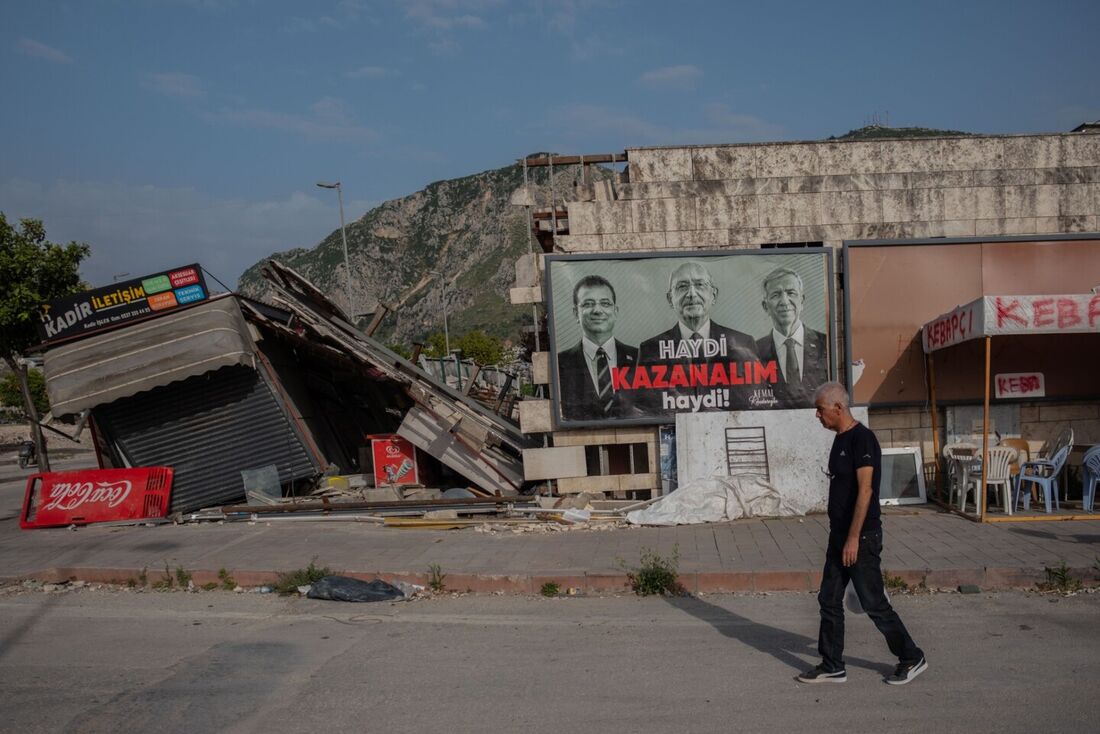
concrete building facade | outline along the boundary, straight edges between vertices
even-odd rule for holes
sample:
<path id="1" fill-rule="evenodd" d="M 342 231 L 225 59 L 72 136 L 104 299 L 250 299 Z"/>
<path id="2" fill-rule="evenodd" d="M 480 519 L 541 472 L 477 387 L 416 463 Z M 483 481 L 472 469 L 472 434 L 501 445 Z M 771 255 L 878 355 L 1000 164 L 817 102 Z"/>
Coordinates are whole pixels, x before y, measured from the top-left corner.
<path id="1" fill-rule="evenodd" d="M 1042 235 L 1100 232 L 1100 134 L 1084 131 L 1063 134 L 910 138 L 627 149 L 628 169 L 616 186 L 581 188 L 580 200 L 565 202 L 568 230 L 554 238 L 554 251 L 572 253 L 813 246 L 841 247 L 844 241 L 857 240 Z M 1020 433 L 1038 444 L 1059 425 L 1071 421 L 1080 443 L 1100 441 L 1100 414 L 1095 403 L 1040 403 L 1019 407 Z M 871 408 L 870 421 L 884 445 L 924 445 L 926 457 L 932 449 L 928 411 L 917 408 Z M 609 486 L 607 477 L 590 476 L 559 479 L 560 491 L 656 487 L 656 455 L 650 457 L 648 474 Z M 614 431 L 572 431 L 554 437 L 557 445 L 606 445 Z M 520 412 L 523 431 L 550 432 L 549 410 L 532 404 Z M 837 256 L 838 357 L 844 355 L 843 280 Z M 622 440 L 644 443 L 655 452 L 657 429 L 642 438 L 634 428 Z"/>

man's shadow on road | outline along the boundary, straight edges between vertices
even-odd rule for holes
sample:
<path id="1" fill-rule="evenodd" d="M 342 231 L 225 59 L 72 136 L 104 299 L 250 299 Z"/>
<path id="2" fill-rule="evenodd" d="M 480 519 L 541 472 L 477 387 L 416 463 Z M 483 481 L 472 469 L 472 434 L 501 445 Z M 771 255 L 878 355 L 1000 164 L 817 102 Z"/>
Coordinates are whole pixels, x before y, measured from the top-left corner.
<path id="1" fill-rule="evenodd" d="M 785 664 L 798 674 L 814 666 L 819 658 L 816 639 L 758 622 L 737 614 L 723 607 L 711 604 L 695 596 L 675 596 L 664 598 L 672 606 L 709 624 L 723 635 L 769 655 Z M 856 657 L 845 656 L 846 666 L 864 668 L 886 676 L 894 670 L 893 664 L 871 661 Z"/>

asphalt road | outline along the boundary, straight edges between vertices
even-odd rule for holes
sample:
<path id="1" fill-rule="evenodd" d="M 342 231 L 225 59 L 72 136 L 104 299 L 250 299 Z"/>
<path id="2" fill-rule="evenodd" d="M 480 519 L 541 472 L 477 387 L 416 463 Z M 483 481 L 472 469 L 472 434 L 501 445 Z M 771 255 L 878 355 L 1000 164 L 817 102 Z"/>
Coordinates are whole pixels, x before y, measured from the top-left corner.
<path id="1" fill-rule="evenodd" d="M 802 686 L 792 676 L 816 662 L 816 603 L 812 594 L 726 595 L 698 599 L 447 597 L 399 603 L 351 604 L 254 594 L 106 591 L 37 592 L 8 590 L 0 595 L 0 721 L 5 731 L 301 732 L 306 731 L 498 732 L 961 731 L 1027 732 L 1095 730 L 1100 669 L 1100 594 L 1063 597 L 1023 593 L 896 597 L 895 604 L 930 660 L 930 670 L 907 687 L 889 687 L 880 679 L 893 667 L 884 643 L 866 617 L 849 618 L 847 684 Z"/>
<path id="2" fill-rule="evenodd" d="M 25 489 L 26 478 L 40 470 L 35 466 L 23 468 L 18 467 L 18 457 L 16 451 L 0 452 L 0 520 L 18 518 L 21 510 Z M 59 452 L 51 456 L 51 470 L 56 471 L 68 471 L 87 468 L 97 468 L 95 453 L 85 451 L 79 452 Z"/>

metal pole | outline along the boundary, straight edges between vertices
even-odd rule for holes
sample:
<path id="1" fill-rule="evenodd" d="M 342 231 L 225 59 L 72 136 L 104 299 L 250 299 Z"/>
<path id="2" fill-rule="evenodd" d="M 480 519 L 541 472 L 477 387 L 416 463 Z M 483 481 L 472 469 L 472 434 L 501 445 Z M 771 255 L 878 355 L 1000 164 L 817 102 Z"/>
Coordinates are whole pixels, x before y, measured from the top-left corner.
<path id="1" fill-rule="evenodd" d="M 445 350 L 446 354 L 450 355 L 449 340 L 449 336 L 448 317 L 446 295 L 446 286 L 445 277 L 441 272 L 440 276 L 442 289 L 443 307 L 443 316 L 445 335 Z"/>
<path id="2" fill-rule="evenodd" d="M 355 307 L 352 298 L 352 285 L 346 235 L 346 231 L 344 213 L 342 202 L 342 183 L 338 181 L 333 183 L 318 182 L 316 185 L 321 188 L 332 189 L 337 190 L 344 262 L 345 269 L 346 296 L 349 312 L 349 316 L 354 320 Z"/>
<path id="3" fill-rule="evenodd" d="M 531 199 L 527 164 L 527 157 L 525 156 L 523 160 L 523 173 L 526 202 L 525 210 L 527 219 L 527 237 L 529 254 L 534 255 L 533 242 L 533 231 L 534 223 L 532 217 Z M 533 303 L 532 306 L 535 352 L 541 351 L 541 347 L 539 333 L 539 321 L 537 304 Z M 536 261 L 535 265 L 537 273 L 538 265 Z"/>
<path id="4" fill-rule="evenodd" d="M 355 316 L 355 307 L 352 295 L 352 284 L 346 234 L 345 220 L 342 202 L 342 187 L 340 182 L 336 182 L 336 188 L 338 195 L 339 214 L 340 216 L 343 253 L 345 268 L 347 295 L 350 314 L 354 322 Z"/>

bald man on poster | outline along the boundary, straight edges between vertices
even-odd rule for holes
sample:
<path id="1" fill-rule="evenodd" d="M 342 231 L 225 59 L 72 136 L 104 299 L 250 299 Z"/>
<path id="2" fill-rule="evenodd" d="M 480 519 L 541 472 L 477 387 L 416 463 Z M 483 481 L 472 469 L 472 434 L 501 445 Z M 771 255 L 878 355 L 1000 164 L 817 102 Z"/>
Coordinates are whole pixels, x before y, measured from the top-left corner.
<path id="1" fill-rule="evenodd" d="M 644 366 L 662 364 L 670 366 L 678 364 L 686 366 L 693 362 L 705 361 L 702 356 L 691 359 L 671 355 L 685 354 L 684 346 L 708 340 L 725 344 L 726 353 L 721 359 L 740 363 L 755 362 L 757 358 L 754 339 L 749 335 L 721 325 L 711 320 L 710 315 L 716 303 L 719 292 L 706 266 L 698 260 L 689 260 L 676 267 L 670 275 L 666 300 L 677 316 L 677 323 L 669 329 L 642 342 L 639 349 L 639 361 Z M 697 389 L 682 387 L 664 391 L 664 395 L 652 389 L 645 400 L 647 412 L 669 412 L 666 401 L 681 395 L 696 395 Z M 748 407 L 747 391 L 730 388 L 731 404 L 724 409 L 736 410 Z"/>

